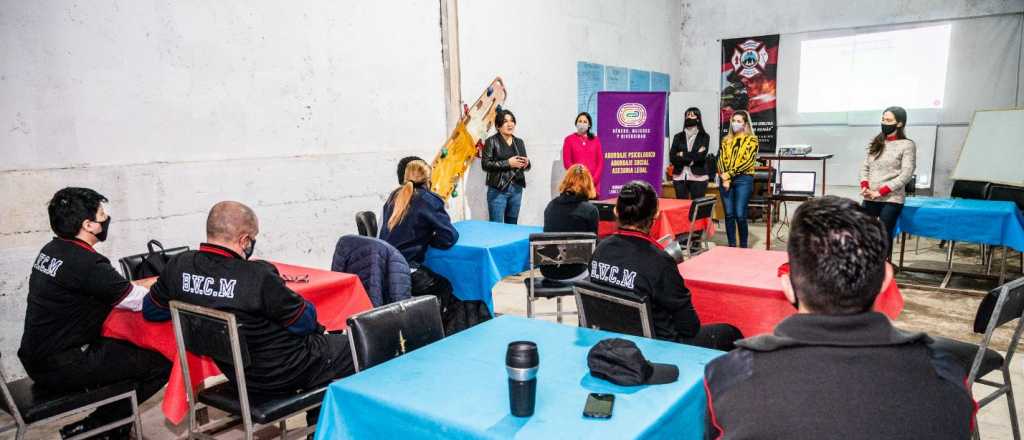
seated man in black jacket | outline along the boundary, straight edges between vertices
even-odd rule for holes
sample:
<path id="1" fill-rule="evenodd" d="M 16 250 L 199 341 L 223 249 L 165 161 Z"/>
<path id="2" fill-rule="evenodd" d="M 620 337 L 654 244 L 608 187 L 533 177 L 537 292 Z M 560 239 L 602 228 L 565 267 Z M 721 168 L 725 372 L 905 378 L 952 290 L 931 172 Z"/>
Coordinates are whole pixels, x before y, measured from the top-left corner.
<path id="1" fill-rule="evenodd" d="M 335 379 L 353 374 L 354 368 L 347 337 L 339 334 L 325 334 L 324 327 L 318 323 L 315 306 L 287 287 L 274 266 L 264 261 L 250 261 L 259 229 L 257 217 L 250 208 L 238 202 L 226 201 L 215 204 L 209 213 L 206 226 L 207 242 L 200 245 L 199 250 L 181 253 L 171 259 L 142 304 L 146 320 L 165 321 L 170 319 L 169 302 L 175 300 L 234 313 L 241 325 L 241 332 L 251 358 L 251 364 L 246 367 L 246 384 L 249 392 L 266 395 L 285 395 L 322 386 Z M 234 383 L 234 370 L 231 365 L 218 365 L 221 371 Z M 307 413 L 307 422 L 314 425 L 318 409 Z"/>
<path id="2" fill-rule="evenodd" d="M 631 291 L 649 298 L 655 338 L 722 350 L 733 349 L 733 342 L 742 336 L 734 326 L 726 324 L 714 324 L 702 327 L 691 301 L 691 297 L 675 262 L 649 234 L 658 210 L 658 197 L 649 183 L 642 181 L 634 181 L 622 186 L 615 207 L 619 231 L 599 242 L 591 261 L 590 274 L 591 282 Z"/>
<path id="3" fill-rule="evenodd" d="M 107 258 L 96 251 L 92 246 L 107 239 L 111 218 L 102 204 L 108 200 L 92 189 L 70 187 L 59 190 L 48 203 L 49 222 L 56 237 L 42 248 L 35 260 L 29 280 L 29 289 L 23 335 L 18 355 L 28 375 L 40 386 L 60 392 L 70 392 L 99 387 L 127 380 L 135 381 L 139 405 L 160 390 L 166 382 L 171 366 L 170 362 L 159 353 L 143 349 L 125 341 L 103 337 L 101 333 L 103 324 L 114 307 L 136 310 L 152 281 L 131 283 L 116 271 Z M 131 414 L 130 402 L 118 401 L 101 407 L 83 421 L 65 427 L 60 431 L 63 437 L 77 435 Z M 93 438 L 128 438 L 130 425 Z"/>
<path id="4" fill-rule="evenodd" d="M 806 201 L 794 214 L 788 245 L 790 272 L 780 276 L 784 293 L 800 312 L 779 323 L 772 335 L 763 335 L 738 341 L 736 350 L 707 364 L 705 371 L 709 413 L 709 438 L 738 439 L 757 438 L 800 439 L 969 439 L 975 405 L 965 385 L 966 372 L 951 356 L 932 350 L 928 335 L 901 331 L 893 327 L 885 315 L 870 310 L 890 268 L 885 263 L 887 240 L 884 226 L 851 200 L 830 196 Z"/>

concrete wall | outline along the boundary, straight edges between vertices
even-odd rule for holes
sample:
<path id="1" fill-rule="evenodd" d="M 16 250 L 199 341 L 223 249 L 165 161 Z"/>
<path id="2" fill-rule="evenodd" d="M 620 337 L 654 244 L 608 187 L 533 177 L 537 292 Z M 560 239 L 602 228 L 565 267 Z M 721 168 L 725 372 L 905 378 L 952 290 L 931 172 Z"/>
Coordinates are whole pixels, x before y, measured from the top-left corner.
<path id="1" fill-rule="evenodd" d="M 235 199 L 253 206 L 262 221 L 256 256 L 327 268 L 337 236 L 355 231 L 353 216 L 359 210 L 379 211 L 387 194 L 395 187 L 394 164 L 403 155 L 431 156 L 445 136 L 438 0 L 415 0 L 400 3 L 316 1 L 287 3 L 236 1 L 202 2 L 139 1 L 135 2 L 7 1 L 0 9 L 0 202 L 0 346 L 7 371 L 21 371 L 14 353 L 20 343 L 29 271 L 33 257 L 50 236 L 44 203 L 59 187 L 89 186 L 110 197 L 113 220 L 110 238 L 97 249 L 113 259 L 143 251 L 146 240 L 156 238 L 168 245 L 197 245 L 204 237 L 205 213 L 216 200 Z"/>
<path id="2" fill-rule="evenodd" d="M 169 245 L 197 245 L 202 239 L 206 211 L 217 200 L 236 199 L 252 205 L 262 220 L 256 256 L 326 268 L 337 236 L 355 231 L 353 214 L 362 210 L 378 211 L 395 184 L 394 165 L 399 157 L 414 154 L 430 159 L 446 137 L 438 1 L 257 3 L 236 0 L 217 2 L 92 2 L 88 6 L 57 0 L 42 2 L 7 2 L 0 10 L 0 188 L 0 348 L 7 371 L 21 372 L 14 353 L 20 342 L 30 264 L 40 246 L 50 238 L 44 202 L 62 186 L 89 186 L 110 197 L 113 220 L 111 238 L 97 249 L 113 259 L 142 251 L 145 241 L 154 237 Z M 576 62 L 582 60 L 670 73 L 677 64 L 678 3 L 668 0 L 639 4 L 616 1 L 533 2 L 510 4 L 493 1 L 459 2 L 463 99 L 472 101 L 495 75 L 503 76 L 510 90 L 509 107 L 515 110 L 534 165 L 521 215 L 522 223 L 540 224 L 562 138 L 572 130 L 576 108 Z M 475 218 L 486 218 L 483 177 L 477 163 L 467 190 Z"/>
<path id="3" fill-rule="evenodd" d="M 679 66 L 673 79 L 673 90 L 692 92 L 715 92 L 719 91 L 720 39 L 770 34 L 790 34 L 856 27 L 866 27 L 1024 12 L 1024 0 L 982 0 L 969 2 L 956 0 L 864 0 L 852 2 L 799 0 L 793 1 L 685 0 L 680 3 L 681 22 Z M 1020 40 L 1011 49 L 997 54 L 982 47 L 959 47 L 953 42 L 956 53 L 950 54 L 951 76 L 956 62 L 964 74 L 971 74 L 980 89 L 971 93 L 970 108 L 954 110 L 956 121 L 942 119 L 941 123 L 968 122 L 961 115 L 973 113 L 975 109 L 1002 108 L 1023 102 L 1019 93 L 1013 91 L 1022 80 L 1019 69 L 1007 79 L 1002 71 L 987 71 L 980 75 L 964 65 L 979 62 L 978 56 L 994 56 L 1011 58 L 1020 64 Z M 949 174 L 955 165 L 963 139 L 966 134 L 966 127 L 940 126 L 935 132 L 922 135 L 935 144 L 934 190 L 937 195 L 947 195 L 951 185 Z M 798 128 L 779 127 L 779 142 L 801 143 L 801 134 Z M 865 137 L 857 129 L 851 128 L 842 139 L 856 136 Z M 947 94 L 949 85 L 968 78 L 949 77 L 947 83 Z M 784 117 L 780 112 L 780 123 L 786 125 Z M 1000 64 L 986 61 L 982 65 Z M 779 91 L 785 93 L 780 80 Z M 788 62 L 782 53 L 782 63 Z"/>
<path id="4" fill-rule="evenodd" d="M 533 0 L 510 3 L 493 0 L 474 0 L 459 2 L 462 85 L 462 99 L 471 103 L 495 76 L 502 76 L 509 91 L 507 107 L 515 113 L 518 122 L 517 135 L 524 139 L 533 167 L 527 174 L 527 189 L 524 195 L 520 224 L 543 224 L 543 211 L 551 196 L 551 180 L 560 178 L 561 147 L 564 137 L 574 131 L 574 119 L 577 113 L 576 62 L 583 61 L 663 72 L 673 72 L 677 62 L 678 3 L 664 0 L 639 2 L 574 0 L 557 2 Z M 487 219 L 483 171 L 477 162 L 469 176 L 468 201 L 474 218 Z"/>

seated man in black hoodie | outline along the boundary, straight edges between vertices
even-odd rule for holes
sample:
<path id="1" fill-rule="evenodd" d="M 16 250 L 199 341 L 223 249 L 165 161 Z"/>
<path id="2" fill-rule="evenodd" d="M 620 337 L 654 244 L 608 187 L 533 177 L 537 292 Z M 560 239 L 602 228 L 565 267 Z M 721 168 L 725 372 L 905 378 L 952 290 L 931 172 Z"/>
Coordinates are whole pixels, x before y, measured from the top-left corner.
<path id="1" fill-rule="evenodd" d="M 649 298 L 655 338 L 727 351 L 733 348 L 733 342 L 742 336 L 734 326 L 726 324 L 716 324 L 702 326 L 693 306 L 689 292 L 675 262 L 649 234 L 658 210 L 657 195 L 651 185 L 643 181 L 633 181 L 623 186 L 618 196 L 615 209 L 618 225 L 618 232 L 602 240 L 596 249 L 591 261 L 590 274 L 591 282 L 629 291 Z"/>
<path id="2" fill-rule="evenodd" d="M 931 339 L 923 333 L 905 332 L 894 328 L 886 316 L 871 309 L 891 267 L 885 263 L 888 241 L 884 226 L 852 200 L 829 196 L 810 200 L 799 207 L 793 217 L 788 245 L 789 275 L 780 270 L 783 291 L 799 312 L 780 322 L 772 333 L 738 341 L 736 350 L 709 363 L 705 369 L 705 385 L 708 392 L 708 438 L 725 439 L 765 438 L 770 439 L 969 439 L 975 405 L 965 384 L 966 372 L 951 356 L 931 348 Z"/>
<path id="3" fill-rule="evenodd" d="M 406 164 L 404 184 L 393 192 L 383 208 L 380 238 L 398 249 L 406 259 L 411 270 L 412 295 L 437 295 L 443 304 L 452 294 L 452 286 L 448 280 L 423 265 L 426 253 L 429 247 L 449 249 L 458 241 L 458 231 L 454 228 L 446 211 L 443 200 L 429 189 L 430 175 L 430 167 L 423 160 L 412 160 Z"/>
<path id="4" fill-rule="evenodd" d="M 559 187 L 560 195 L 551 201 L 547 206 L 544 212 L 544 232 L 587 232 L 597 234 L 598 230 L 599 214 L 597 208 L 588 201 L 596 197 L 596 192 L 591 174 L 584 165 L 576 164 L 569 168 Z M 572 280 L 586 278 L 588 271 L 587 264 L 567 264 L 560 266 L 542 266 L 540 270 L 545 278 L 557 280 Z"/>

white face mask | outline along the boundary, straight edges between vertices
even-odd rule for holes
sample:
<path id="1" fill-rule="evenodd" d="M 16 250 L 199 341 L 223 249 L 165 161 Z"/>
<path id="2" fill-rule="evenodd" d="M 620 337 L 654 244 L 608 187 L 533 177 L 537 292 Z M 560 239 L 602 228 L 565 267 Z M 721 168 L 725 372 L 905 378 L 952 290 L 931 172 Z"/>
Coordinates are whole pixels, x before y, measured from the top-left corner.
<path id="1" fill-rule="evenodd" d="M 745 124 L 743 123 L 732 123 L 731 125 L 734 133 L 741 133 L 745 132 Z"/>
<path id="2" fill-rule="evenodd" d="M 590 127 L 589 124 L 585 123 L 577 123 L 576 125 L 576 129 L 578 133 L 587 133 Z"/>

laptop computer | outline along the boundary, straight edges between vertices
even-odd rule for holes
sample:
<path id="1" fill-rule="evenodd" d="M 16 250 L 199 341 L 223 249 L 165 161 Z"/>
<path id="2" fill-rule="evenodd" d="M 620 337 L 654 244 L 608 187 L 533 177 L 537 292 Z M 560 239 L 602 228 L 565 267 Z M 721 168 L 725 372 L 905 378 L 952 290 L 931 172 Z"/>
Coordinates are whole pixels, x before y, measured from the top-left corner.
<path id="1" fill-rule="evenodd" d="M 785 196 L 804 196 L 813 197 L 815 193 L 816 183 L 816 171 L 781 171 L 779 174 L 779 182 L 775 188 L 775 194 Z"/>
<path id="2" fill-rule="evenodd" d="M 606 203 L 594 202 L 594 206 L 597 207 L 599 214 L 599 221 L 616 221 L 616 216 L 614 212 L 615 205 L 610 203 Z"/>

